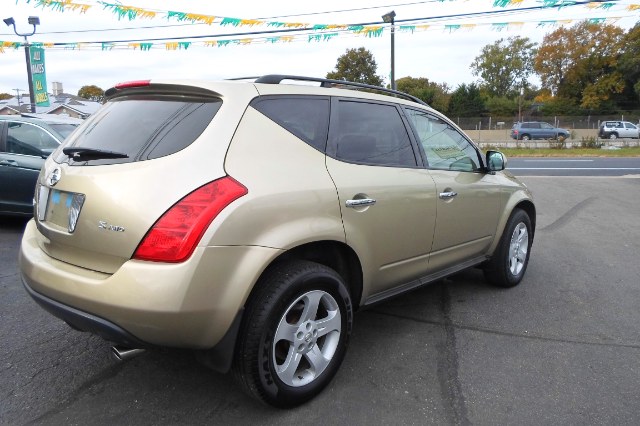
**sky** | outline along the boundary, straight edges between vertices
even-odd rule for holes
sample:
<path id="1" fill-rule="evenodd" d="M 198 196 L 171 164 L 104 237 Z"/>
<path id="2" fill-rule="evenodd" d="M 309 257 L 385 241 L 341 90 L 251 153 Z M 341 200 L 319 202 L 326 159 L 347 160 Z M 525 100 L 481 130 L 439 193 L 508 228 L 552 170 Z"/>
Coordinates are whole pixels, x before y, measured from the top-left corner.
<path id="1" fill-rule="evenodd" d="M 62 13 L 52 0 L 0 0 L 0 20 L 13 16 L 19 33 L 28 33 L 33 29 L 27 22 L 28 16 L 38 16 L 41 22 L 35 35 L 28 38 L 31 43 L 66 43 L 65 46 L 45 47 L 46 77 L 50 92 L 52 82 L 61 82 L 65 92 L 75 94 L 83 85 L 96 85 L 105 90 L 122 81 L 146 79 L 221 79 L 269 74 L 286 74 L 323 77 L 335 68 L 338 57 L 351 48 L 364 47 L 372 53 L 378 66 L 378 74 L 389 82 L 391 63 L 391 39 L 389 26 L 382 23 L 381 15 L 393 10 L 396 14 L 395 53 L 395 77 L 424 77 L 454 89 L 460 84 L 478 81 L 469 68 L 484 46 L 502 38 L 521 36 L 540 43 L 545 35 L 562 25 L 572 25 L 584 19 L 607 18 L 607 22 L 628 29 L 640 19 L 640 0 L 625 0 L 574 6 L 526 10 L 542 6 L 547 0 L 376 0 L 272 1 L 150 0 L 121 0 L 120 5 L 136 7 L 138 14 L 132 19 L 117 16 L 116 0 L 61 0 L 69 2 Z M 28 90 L 24 50 L 5 46 L 0 53 L 0 94 Z M 295 23 L 315 25 L 363 25 L 372 31 L 361 33 L 333 28 L 317 31 L 258 34 L 237 34 L 293 28 Z M 192 23 L 169 16 L 168 11 L 194 14 L 202 18 L 216 16 L 212 24 Z M 186 49 L 167 50 L 166 44 L 172 40 L 148 40 L 172 37 L 188 37 L 201 36 L 197 39 L 181 38 L 180 42 L 192 42 Z M 12 28 L 0 22 L 0 42 L 22 42 L 23 38 L 15 35 Z M 129 43 L 152 43 L 148 51 Z M 141 12 L 155 12 L 155 18 L 144 18 Z M 89 42 L 115 42 L 104 47 Z M 221 25 L 224 18 L 239 25 Z M 265 23 L 249 25 L 251 19 Z M 80 7 L 84 5 L 89 7 L 83 14 Z"/>

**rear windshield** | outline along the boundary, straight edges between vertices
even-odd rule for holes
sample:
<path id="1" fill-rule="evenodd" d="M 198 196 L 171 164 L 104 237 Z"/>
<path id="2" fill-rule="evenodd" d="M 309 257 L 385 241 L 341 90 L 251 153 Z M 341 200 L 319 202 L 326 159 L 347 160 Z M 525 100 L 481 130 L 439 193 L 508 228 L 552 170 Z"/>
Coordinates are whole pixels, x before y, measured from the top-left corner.
<path id="1" fill-rule="evenodd" d="M 189 97 L 170 95 L 136 95 L 119 97 L 108 102 L 97 112 L 89 118 L 71 144 L 65 144 L 65 147 L 83 148 L 110 151 L 127 155 L 129 158 L 116 158 L 81 161 L 76 164 L 95 165 L 125 163 L 154 159 L 176 153 L 193 143 L 209 124 L 221 106 L 222 101 L 218 99 Z M 59 150 L 54 159 L 58 162 L 75 163 Z"/>

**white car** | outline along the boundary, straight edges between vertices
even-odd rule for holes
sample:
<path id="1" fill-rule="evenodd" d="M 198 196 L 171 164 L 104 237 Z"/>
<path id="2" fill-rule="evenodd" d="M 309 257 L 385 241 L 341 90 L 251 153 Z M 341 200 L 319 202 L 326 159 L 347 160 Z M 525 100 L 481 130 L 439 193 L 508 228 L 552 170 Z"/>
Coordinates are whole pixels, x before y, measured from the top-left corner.
<path id="1" fill-rule="evenodd" d="M 604 121 L 600 126 L 598 137 L 611 139 L 624 138 L 640 138 L 640 131 L 637 125 L 626 121 Z"/>

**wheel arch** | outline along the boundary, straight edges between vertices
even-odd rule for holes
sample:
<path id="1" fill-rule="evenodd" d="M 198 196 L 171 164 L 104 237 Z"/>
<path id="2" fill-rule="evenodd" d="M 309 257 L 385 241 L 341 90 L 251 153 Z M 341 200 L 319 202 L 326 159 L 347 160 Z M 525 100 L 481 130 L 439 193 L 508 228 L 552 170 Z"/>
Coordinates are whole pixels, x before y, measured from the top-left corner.
<path id="1" fill-rule="evenodd" d="M 261 276 L 265 274 L 274 265 L 293 260 L 305 260 L 315 262 L 328 267 L 336 271 L 343 279 L 345 284 L 349 290 L 351 299 L 355 310 L 359 307 L 363 289 L 363 278 L 361 262 L 353 249 L 344 243 L 337 241 L 326 240 L 307 243 L 295 247 L 288 250 L 275 258 L 263 272 Z M 261 281 L 259 277 L 256 286 Z"/>
<path id="2" fill-rule="evenodd" d="M 196 351 L 196 356 L 201 363 L 218 372 L 225 373 L 230 369 L 237 350 L 238 334 L 240 330 L 246 309 L 259 292 L 262 279 L 274 267 L 286 262 L 296 260 L 305 260 L 315 262 L 331 268 L 341 276 L 348 289 L 354 311 L 358 309 L 363 290 L 363 277 L 361 263 L 355 252 L 347 244 L 337 241 L 325 240 L 306 243 L 290 249 L 272 259 L 259 275 L 251 288 L 232 325 L 223 338 L 217 345 L 209 349 Z"/>
<path id="3" fill-rule="evenodd" d="M 532 227 L 532 239 L 535 233 L 536 223 L 536 210 L 535 206 L 532 201 L 528 200 L 522 200 L 517 204 L 515 205 L 513 210 L 517 209 L 521 209 L 525 211 L 528 215 L 530 219 Z"/>
<path id="4" fill-rule="evenodd" d="M 517 199 L 514 199 L 508 203 L 505 209 L 508 213 L 503 215 L 499 221 L 494 238 L 493 242 L 487 252 L 489 256 L 492 256 L 498 245 L 509 219 L 517 208 L 518 209 L 525 211 L 528 215 L 530 219 L 532 228 L 531 233 L 531 238 L 533 239 L 535 233 L 536 221 L 536 209 L 534 204 L 530 198 L 521 198 Z"/>

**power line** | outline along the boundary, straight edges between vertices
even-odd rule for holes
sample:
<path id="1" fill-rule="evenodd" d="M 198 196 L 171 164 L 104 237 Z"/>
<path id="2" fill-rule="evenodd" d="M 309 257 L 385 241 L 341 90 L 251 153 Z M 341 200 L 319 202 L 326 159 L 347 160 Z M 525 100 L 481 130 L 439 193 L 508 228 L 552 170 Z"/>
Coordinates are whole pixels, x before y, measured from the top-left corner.
<path id="1" fill-rule="evenodd" d="M 407 6 L 420 4 L 431 3 L 442 3 L 438 0 L 426 0 L 428 1 L 423 1 L 407 3 L 403 3 L 387 5 L 366 7 L 360 8 L 346 9 L 334 11 L 318 12 L 312 12 L 300 14 L 285 15 L 279 16 L 267 17 L 255 18 L 258 19 L 269 19 L 284 18 L 300 16 L 309 16 L 318 15 L 339 13 L 361 11 L 367 10 L 382 9 Z"/>
<path id="2" fill-rule="evenodd" d="M 179 36 L 137 39 L 84 41 L 76 43 L 127 43 L 146 42 L 195 39 L 229 37 L 249 36 L 253 35 L 278 34 L 317 31 L 312 27 L 307 27 L 303 28 L 293 28 L 232 33 L 224 33 L 201 35 Z M 417 18 L 408 18 L 395 20 L 395 24 L 410 23 L 416 23 L 452 19 L 472 18 L 486 16 L 497 16 L 512 15 L 515 13 L 523 13 L 548 9 L 548 6 L 531 6 L 531 7 L 507 10 L 499 10 L 480 12 L 473 12 L 462 14 L 454 14 Z M 381 21 L 361 23 L 349 25 L 353 27 L 379 25 L 384 25 L 385 23 Z M 568 4 L 565 8 L 593 3 L 590 1 L 577 1 L 574 3 Z M 70 44 L 66 42 L 52 43 L 58 46 Z"/>
<path id="3" fill-rule="evenodd" d="M 469 14 L 446 15 L 439 17 L 396 20 L 395 22 L 399 23 L 419 22 L 429 20 L 435 21 L 460 17 L 468 17 L 472 15 L 476 15 L 480 16 L 486 14 L 514 15 L 527 12 L 533 10 L 552 9 L 552 7 L 546 6 L 535 6 L 526 8 L 480 12 Z M 260 20 L 292 17 L 297 16 L 308 16 L 350 12 L 408 6 L 430 3 L 442 3 L 442 0 L 425 0 L 422 1 L 357 8 L 330 11 L 285 15 L 269 17 L 255 18 Z M 179 27 L 192 27 L 198 25 L 210 25 L 205 23 L 194 23 L 186 23 L 162 25 L 155 25 L 134 27 L 114 28 L 92 29 L 64 31 L 37 32 L 41 35 L 52 34 L 65 34 L 120 31 Z M 582 5 L 597 2 L 603 2 L 606 0 L 594 0 L 592 1 L 582 1 L 572 4 L 568 4 L 562 7 Z M 143 39 L 153 41 L 177 39 L 200 38 L 200 36 L 190 36 L 186 37 L 175 37 L 159 39 Z M 364 25 L 372 25 L 383 24 L 383 22 L 374 22 L 372 23 L 349 24 L 353 26 Z M 144 41 L 141 39 L 136 40 L 123 40 L 119 42 L 131 42 Z M 301 32 L 311 28 L 294 29 Z M 240 33 L 237 35 L 248 35 L 253 33 Z M 612 0 L 611 3 L 618 3 L 619 0 Z M 279 30 L 278 32 L 290 32 L 287 30 Z M 105 43 L 116 42 L 118 41 L 105 41 Z M 223 35 L 215 35 L 210 37 L 219 37 Z M 0 36 L 13 35 L 7 33 Z M 261 34 L 261 32 L 257 32 L 254 34 Z M 267 34 L 274 32 L 263 32 Z M 93 43 L 98 43 L 101 41 L 97 41 Z"/>
<path id="4" fill-rule="evenodd" d="M 267 17 L 251 18 L 254 19 L 261 20 L 283 18 L 303 16 L 309 16 L 331 14 L 351 12 L 378 9 L 382 9 L 415 5 L 428 3 L 441 2 L 438 0 L 429 0 L 424 1 L 405 3 L 400 3 L 388 5 L 367 7 L 328 11 L 318 12 L 312 12 L 300 14 L 295 14 Z M 202 25 L 210 25 L 205 23 L 195 23 L 170 24 L 166 25 L 158 25 L 135 27 L 110 28 L 61 31 L 38 32 L 38 34 L 61 34 L 84 33 L 96 32 L 119 31 L 165 28 Z M 1 35 L 12 35 L 8 33 L 6 34 L 0 34 Z"/>

